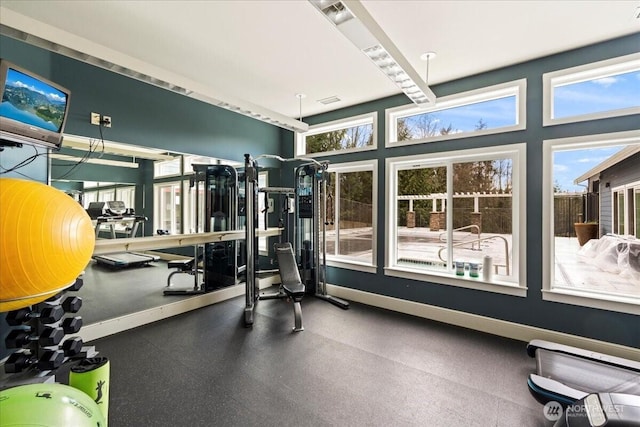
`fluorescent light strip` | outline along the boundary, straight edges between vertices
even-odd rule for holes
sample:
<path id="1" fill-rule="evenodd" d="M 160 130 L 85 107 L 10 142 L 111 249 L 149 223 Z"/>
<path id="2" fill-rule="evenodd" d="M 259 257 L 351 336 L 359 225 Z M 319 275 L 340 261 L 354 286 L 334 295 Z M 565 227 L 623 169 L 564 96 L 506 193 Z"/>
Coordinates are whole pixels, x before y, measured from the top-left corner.
<path id="1" fill-rule="evenodd" d="M 140 168 L 138 163 L 96 158 L 89 158 L 82 161 L 85 163 L 98 164 L 103 165 L 120 167 L 133 168 Z M 76 163 L 80 161 L 80 157 L 55 153 L 50 153 L 49 156 L 53 159 L 72 162 Z"/>
<path id="2" fill-rule="evenodd" d="M 88 151 L 97 151 L 115 155 L 141 159 L 156 160 L 171 160 L 175 159 L 177 155 L 172 155 L 163 150 L 141 147 L 109 141 L 99 141 L 76 135 L 64 134 L 63 147 L 77 150 Z"/>
<path id="3" fill-rule="evenodd" d="M 304 132 L 308 131 L 308 124 L 234 97 L 218 93 L 211 95 L 211 89 L 203 85 L 142 62 L 136 59 L 111 50 L 101 45 L 95 44 L 65 31 L 25 16 L 0 6 L 0 34 L 23 41 L 29 44 L 64 55 L 69 57 L 179 94 L 200 100 L 206 103 L 228 109 L 235 112 L 291 131 Z M 99 52 L 111 58 L 101 58 L 88 54 L 89 51 L 94 52 Z M 135 68 L 152 69 L 153 73 L 141 73 Z"/>
<path id="4" fill-rule="evenodd" d="M 434 105 L 436 99 L 435 95 L 417 73 L 395 45 L 364 7 L 360 1 L 354 0 L 335 1 L 327 0 L 308 0 L 317 9 L 344 35 L 372 60 L 375 65 L 402 90 L 411 101 L 420 106 Z"/>

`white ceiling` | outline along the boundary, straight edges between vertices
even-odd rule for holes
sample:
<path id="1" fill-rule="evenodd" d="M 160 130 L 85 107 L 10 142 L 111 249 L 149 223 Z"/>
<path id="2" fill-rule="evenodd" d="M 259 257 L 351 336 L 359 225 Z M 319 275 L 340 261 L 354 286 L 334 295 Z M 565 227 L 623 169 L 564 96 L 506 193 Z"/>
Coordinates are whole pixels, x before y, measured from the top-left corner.
<path id="1" fill-rule="evenodd" d="M 237 98 L 293 118 L 299 118 L 301 108 L 295 94 L 303 92 L 302 115 L 306 116 L 398 93 L 399 89 L 306 0 L 201 1 L 85 0 L 1 0 L 0 19 L 2 24 L 184 87 L 200 87 L 213 94 Z M 640 31 L 639 0 L 503 1 L 407 1 L 363 0 L 364 6 L 422 77 L 426 75 L 426 63 L 419 58 L 426 51 L 436 51 L 437 57 L 430 62 L 429 81 L 431 85 Z M 326 106 L 316 101 L 336 95 L 341 101 Z"/>

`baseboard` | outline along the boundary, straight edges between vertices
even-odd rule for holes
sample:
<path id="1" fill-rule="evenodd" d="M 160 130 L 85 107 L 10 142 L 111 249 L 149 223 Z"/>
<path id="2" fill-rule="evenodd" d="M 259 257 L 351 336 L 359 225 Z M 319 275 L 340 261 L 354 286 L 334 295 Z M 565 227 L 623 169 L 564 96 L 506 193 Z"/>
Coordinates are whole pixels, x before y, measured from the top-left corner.
<path id="1" fill-rule="evenodd" d="M 526 342 L 536 339 L 547 340 L 633 360 L 640 361 L 640 350 L 621 345 L 516 323 L 444 308 L 361 291 L 343 287 L 327 284 L 328 293 L 339 298 L 420 317 Z M 88 325 L 82 328 L 78 335 L 86 342 L 124 331 L 193 310 L 243 295 L 246 291 L 243 283 L 209 293 L 184 299 L 162 306 Z M 262 289 L 279 283 L 278 275 L 259 279 L 259 287 Z"/>
<path id="2" fill-rule="evenodd" d="M 87 342 L 151 323 L 207 306 L 240 296 L 245 294 L 245 283 L 232 286 L 212 292 L 183 299 L 161 306 L 148 309 L 138 312 L 84 326 L 75 336 L 80 336 L 84 342 Z M 279 283 L 279 276 L 269 276 L 258 280 L 259 289 L 263 289 Z"/>
<path id="3" fill-rule="evenodd" d="M 634 348 L 607 342 L 516 323 L 444 308 L 400 299 L 333 285 L 327 284 L 327 292 L 334 296 L 348 300 L 403 313 L 458 326 L 526 342 L 536 339 L 540 339 L 559 343 L 637 361 L 640 361 L 640 350 Z"/>

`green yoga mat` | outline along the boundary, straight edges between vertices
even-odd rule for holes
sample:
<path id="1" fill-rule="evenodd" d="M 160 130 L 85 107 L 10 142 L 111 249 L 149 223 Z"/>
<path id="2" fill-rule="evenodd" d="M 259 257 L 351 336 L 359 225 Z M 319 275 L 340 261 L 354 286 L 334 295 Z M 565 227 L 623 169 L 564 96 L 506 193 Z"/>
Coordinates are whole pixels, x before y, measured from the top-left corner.
<path id="1" fill-rule="evenodd" d="M 69 385 L 83 391 L 97 404 L 105 420 L 108 424 L 109 388 L 110 366 L 109 360 L 105 357 L 85 358 L 78 364 L 72 367 L 69 374 Z"/>

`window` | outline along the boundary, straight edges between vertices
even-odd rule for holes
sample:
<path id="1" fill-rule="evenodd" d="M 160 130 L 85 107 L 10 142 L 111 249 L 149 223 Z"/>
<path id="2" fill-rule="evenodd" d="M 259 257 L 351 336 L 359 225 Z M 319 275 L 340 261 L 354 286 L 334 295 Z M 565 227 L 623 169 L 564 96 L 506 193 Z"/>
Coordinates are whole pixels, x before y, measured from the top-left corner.
<path id="1" fill-rule="evenodd" d="M 197 229 L 196 226 L 196 186 L 190 187 L 190 180 L 183 180 L 183 188 L 185 188 L 184 223 L 184 228 L 183 232 L 187 234 L 204 232 L 205 198 L 205 186 L 200 183 L 199 193 L 197 196 L 198 208 Z"/>
<path id="2" fill-rule="evenodd" d="M 386 274 L 395 276 L 522 296 L 526 296 L 525 249 L 525 144 L 512 145 L 387 159 L 387 205 L 390 211 L 387 233 Z M 482 264 L 488 265 L 489 277 L 483 278 Z"/>
<path id="3" fill-rule="evenodd" d="M 328 264 L 335 266 L 346 266 L 367 271 L 375 272 L 375 269 L 367 269 L 366 266 L 374 266 L 376 262 L 376 228 L 375 214 L 377 207 L 377 194 L 375 190 L 377 183 L 377 161 L 364 161 L 360 162 L 330 165 L 328 170 L 330 179 L 327 189 L 327 217 L 326 248 Z"/>
<path id="4" fill-rule="evenodd" d="M 622 235 L 632 236 L 640 240 L 640 226 L 638 222 L 640 210 L 640 181 L 623 185 L 613 189 L 613 218 L 614 222 L 613 227 L 613 232 Z M 640 163 L 637 164 L 640 168 Z"/>
<path id="5" fill-rule="evenodd" d="M 236 168 L 245 166 L 243 162 L 236 162 L 228 160 L 204 156 L 190 155 L 185 155 L 183 158 L 183 165 L 184 175 L 189 175 L 194 173 L 193 169 L 193 165 L 195 164 L 218 165 L 222 164 L 226 165 L 230 165 Z"/>
<path id="6" fill-rule="evenodd" d="M 135 209 L 135 186 L 127 186 L 125 187 L 116 187 L 116 200 L 124 202 L 126 208 Z"/>
<path id="7" fill-rule="evenodd" d="M 263 212 L 265 211 L 265 201 L 264 194 L 260 193 L 258 197 L 258 229 L 262 230 L 266 229 L 267 225 L 265 223 L 265 217 Z M 258 246 L 259 254 L 263 255 L 267 255 L 268 253 L 267 243 L 268 237 L 258 237 Z M 258 174 L 258 187 L 263 188 L 268 187 L 268 171 L 260 171 Z"/>
<path id="8" fill-rule="evenodd" d="M 86 191 L 83 193 L 83 197 L 84 209 L 88 209 L 90 203 L 99 201 L 98 200 L 98 192 L 96 191 Z"/>
<path id="9" fill-rule="evenodd" d="M 640 54 L 633 54 L 617 58 L 549 73 L 543 74 L 544 112 L 543 122 L 545 126 L 580 121 L 640 113 Z"/>
<path id="10" fill-rule="evenodd" d="M 438 98 L 434 106 L 426 108 L 411 105 L 388 109 L 386 113 L 387 133 L 386 146 L 421 143 L 439 140 L 467 137 L 471 134 L 480 135 L 526 129 L 525 95 L 526 91 L 526 80 L 520 80 L 440 98 Z"/>
<path id="11" fill-rule="evenodd" d="M 340 154 L 346 152 L 358 151 L 376 149 L 377 145 L 377 112 L 364 115 L 311 126 L 307 132 L 296 134 L 296 156 L 311 155 L 316 153 L 329 154 Z"/>
<path id="12" fill-rule="evenodd" d="M 615 133 L 566 138 L 544 141 L 544 189 L 543 243 L 545 252 L 543 299 L 630 313 L 640 314 L 640 229 L 638 225 L 640 198 L 640 132 L 631 131 Z"/>
<path id="13" fill-rule="evenodd" d="M 154 230 L 168 230 L 170 234 L 181 234 L 181 221 L 182 217 L 180 197 L 181 191 L 181 182 L 172 182 L 168 183 L 154 184 Z"/>
<path id="14" fill-rule="evenodd" d="M 155 161 L 154 164 L 154 178 L 159 178 L 171 176 L 177 176 L 181 175 L 181 168 L 182 162 L 181 157 L 177 157 L 171 160 Z"/>

